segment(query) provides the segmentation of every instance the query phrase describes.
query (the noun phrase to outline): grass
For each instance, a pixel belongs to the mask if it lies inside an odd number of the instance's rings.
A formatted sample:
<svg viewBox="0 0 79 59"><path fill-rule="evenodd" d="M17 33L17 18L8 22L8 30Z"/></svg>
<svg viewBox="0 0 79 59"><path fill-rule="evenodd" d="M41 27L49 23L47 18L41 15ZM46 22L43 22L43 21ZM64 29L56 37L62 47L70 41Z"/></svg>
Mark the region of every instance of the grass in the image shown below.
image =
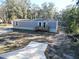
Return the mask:
<svg viewBox="0 0 79 59"><path fill-rule="evenodd" d="M0 26L7 26L7 24L0 24Z"/></svg>
<svg viewBox="0 0 79 59"><path fill-rule="evenodd" d="M79 28L75 31L77 31L78 34L79 32Z"/></svg>
<svg viewBox="0 0 79 59"><path fill-rule="evenodd" d="M11 27L13 25L11 24L0 24L0 28Z"/></svg>
<svg viewBox="0 0 79 59"><path fill-rule="evenodd" d="M10 24L2 23L4 24L0 24L0 26L8 26L12 24Z"/></svg>
<svg viewBox="0 0 79 59"><path fill-rule="evenodd" d="M46 39L46 36L45 38L43 34L43 36L40 34L27 33L26 31L26 33L18 32L10 32L12 33L8 33L6 34L0 35L0 40L4 39L6 41L2 42L1 43L3 44L0 44L4 46L2 47L0 47L0 53L2 54L3 53L12 51L25 47L29 42L34 41L41 41L39 42L44 41L48 41L44 39ZM4 42L6 43L4 44L3 45ZM5 37L6 38L4 38L4 37ZM7 42L7 40L8 40L8 41Z"/></svg>
<svg viewBox="0 0 79 59"><path fill-rule="evenodd" d="M6 51L8 48L7 49L5 45L0 45L0 54L6 52Z"/></svg>
<svg viewBox="0 0 79 59"><path fill-rule="evenodd" d="M74 46L79 46L79 40L76 42L71 42L71 45Z"/></svg>

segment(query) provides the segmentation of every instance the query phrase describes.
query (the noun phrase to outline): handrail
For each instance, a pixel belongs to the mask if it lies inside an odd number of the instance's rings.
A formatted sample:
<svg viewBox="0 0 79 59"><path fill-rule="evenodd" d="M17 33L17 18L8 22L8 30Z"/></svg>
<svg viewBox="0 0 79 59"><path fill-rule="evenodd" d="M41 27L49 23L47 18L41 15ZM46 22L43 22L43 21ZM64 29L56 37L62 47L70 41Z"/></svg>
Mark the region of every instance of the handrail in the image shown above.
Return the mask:
<svg viewBox="0 0 79 59"><path fill-rule="evenodd" d="M49 31L49 26L42 27L38 26L37 27L36 25L35 30L47 31Z"/></svg>

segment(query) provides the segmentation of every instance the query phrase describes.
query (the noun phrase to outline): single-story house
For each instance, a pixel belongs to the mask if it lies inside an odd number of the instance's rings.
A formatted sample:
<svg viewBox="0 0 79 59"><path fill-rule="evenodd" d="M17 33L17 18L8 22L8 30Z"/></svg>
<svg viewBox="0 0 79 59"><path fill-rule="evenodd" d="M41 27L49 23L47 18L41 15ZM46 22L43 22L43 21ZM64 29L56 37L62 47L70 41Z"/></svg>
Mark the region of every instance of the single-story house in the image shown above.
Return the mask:
<svg viewBox="0 0 79 59"><path fill-rule="evenodd" d="M54 32L58 32L58 21L57 20L43 19L38 19L40 18L34 20L20 19L21 20L18 19L13 21L13 27L14 29L18 29L31 30L38 30L45 31Z"/></svg>

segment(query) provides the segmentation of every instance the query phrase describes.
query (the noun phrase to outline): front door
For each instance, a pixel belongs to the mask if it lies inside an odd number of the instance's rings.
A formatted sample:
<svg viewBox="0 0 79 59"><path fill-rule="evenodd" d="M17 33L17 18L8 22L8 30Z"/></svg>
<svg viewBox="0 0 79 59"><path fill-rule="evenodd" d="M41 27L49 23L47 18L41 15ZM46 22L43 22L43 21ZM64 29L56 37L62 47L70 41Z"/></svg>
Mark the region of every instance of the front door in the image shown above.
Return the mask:
<svg viewBox="0 0 79 59"><path fill-rule="evenodd" d="M38 26L41 27L46 27L46 22L39 22Z"/></svg>
<svg viewBox="0 0 79 59"><path fill-rule="evenodd" d="M40 28L42 25L40 21L38 25Z"/></svg>
<svg viewBox="0 0 79 59"><path fill-rule="evenodd" d="M46 22L43 22L43 26L45 29L46 25Z"/></svg>

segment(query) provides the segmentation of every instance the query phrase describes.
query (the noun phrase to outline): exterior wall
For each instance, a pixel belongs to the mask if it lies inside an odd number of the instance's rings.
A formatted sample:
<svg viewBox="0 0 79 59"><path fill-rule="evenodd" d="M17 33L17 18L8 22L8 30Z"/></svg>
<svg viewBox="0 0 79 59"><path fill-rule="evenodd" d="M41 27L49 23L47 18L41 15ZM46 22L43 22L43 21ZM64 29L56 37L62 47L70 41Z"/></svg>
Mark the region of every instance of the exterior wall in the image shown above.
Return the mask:
<svg viewBox="0 0 79 59"><path fill-rule="evenodd" d="M50 29L49 31L52 32L57 32L58 26L57 22L58 23L57 21L51 21L47 23L49 24L48 25Z"/></svg>
<svg viewBox="0 0 79 59"><path fill-rule="evenodd" d="M39 22L41 22L42 27L44 22L45 22L48 27L49 25L50 30L48 31L53 32L57 32L58 26L58 22L56 21L36 21L32 20L30 21L14 21L13 23L13 27L17 29L24 29L31 30L35 30L35 27L38 26L39 26Z"/></svg>
<svg viewBox="0 0 79 59"><path fill-rule="evenodd" d="M20 22L20 20L18 23L17 21L12 24L14 24L14 28L19 29L23 29L34 30L35 28L38 24L37 22L29 21L25 22L27 21ZM17 23L17 26L16 24Z"/></svg>

